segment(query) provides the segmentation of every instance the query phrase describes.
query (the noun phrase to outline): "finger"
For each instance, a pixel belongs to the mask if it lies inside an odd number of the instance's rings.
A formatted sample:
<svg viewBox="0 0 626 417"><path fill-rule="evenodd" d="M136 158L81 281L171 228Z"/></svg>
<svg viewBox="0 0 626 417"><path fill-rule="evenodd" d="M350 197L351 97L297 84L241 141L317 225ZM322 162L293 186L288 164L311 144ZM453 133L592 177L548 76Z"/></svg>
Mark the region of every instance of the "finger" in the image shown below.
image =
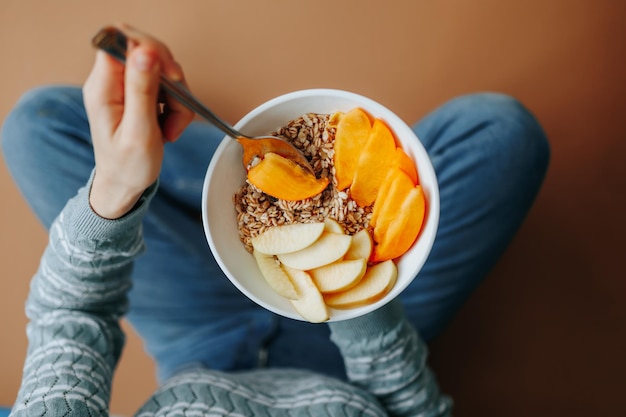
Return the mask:
<svg viewBox="0 0 626 417"><path fill-rule="evenodd" d="M127 57L127 63L125 83L125 100L124 119L128 119L129 126L142 126L145 128L155 128L157 121L157 114L155 110L159 88L160 74L160 68L158 52L144 45L140 45L131 49Z"/></svg>
<svg viewBox="0 0 626 417"><path fill-rule="evenodd" d="M184 78L181 68L176 62L170 50L166 45L154 38L126 24L121 24L116 26L133 42L139 45L147 46L156 50L158 54L161 64L161 71L172 80L179 81Z"/></svg>
<svg viewBox="0 0 626 417"><path fill-rule="evenodd" d="M193 116L193 112L180 102L171 95L166 92L163 95L163 102L168 105L169 111L177 112L183 114L187 114L191 117ZM182 69L178 63L174 63L175 66L178 67L178 71L181 77L177 82L183 86L187 89L189 89L188 85L183 73Z"/></svg>
<svg viewBox="0 0 626 417"><path fill-rule="evenodd" d="M164 137L167 141L175 141L187 126L194 119L194 113L189 109L169 94L166 93L162 96L166 111L161 119L161 124ZM183 77L179 82L186 88L188 88L187 82ZM182 69L180 69L180 73L183 74Z"/></svg>
<svg viewBox="0 0 626 417"><path fill-rule="evenodd" d="M177 140L178 138L193 119L194 115L190 110L183 109L183 111L170 109L167 104L165 111L160 119L161 129L165 140L171 142Z"/></svg>
<svg viewBox="0 0 626 417"><path fill-rule="evenodd" d="M102 51L97 51L93 68L83 86L83 97L87 113L90 119L90 123L94 124L99 128L106 128L109 133L115 129L115 119L119 120L123 108L124 96L123 83L124 85L124 65L112 58Z"/></svg>

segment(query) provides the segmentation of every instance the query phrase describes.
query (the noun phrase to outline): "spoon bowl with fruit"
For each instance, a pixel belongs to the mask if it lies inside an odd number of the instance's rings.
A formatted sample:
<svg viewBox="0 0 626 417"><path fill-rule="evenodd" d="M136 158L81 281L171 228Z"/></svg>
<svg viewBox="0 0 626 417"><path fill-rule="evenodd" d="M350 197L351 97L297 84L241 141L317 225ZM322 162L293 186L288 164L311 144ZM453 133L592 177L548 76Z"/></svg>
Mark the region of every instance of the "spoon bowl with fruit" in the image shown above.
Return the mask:
<svg viewBox="0 0 626 417"><path fill-rule="evenodd" d="M302 181L290 167L284 167L280 156L267 156L246 170L241 163L242 151L233 141L226 139L219 146L207 170L204 183L202 214L204 231L211 251L226 276L241 292L261 306L281 316L313 322L336 321L357 317L377 309L399 295L419 274L434 242L439 220L439 192L436 175L425 149L410 127L389 109L364 96L340 90L312 89L285 94L260 105L241 119L235 127L257 135L277 135L294 145L310 161L316 181Z"/></svg>

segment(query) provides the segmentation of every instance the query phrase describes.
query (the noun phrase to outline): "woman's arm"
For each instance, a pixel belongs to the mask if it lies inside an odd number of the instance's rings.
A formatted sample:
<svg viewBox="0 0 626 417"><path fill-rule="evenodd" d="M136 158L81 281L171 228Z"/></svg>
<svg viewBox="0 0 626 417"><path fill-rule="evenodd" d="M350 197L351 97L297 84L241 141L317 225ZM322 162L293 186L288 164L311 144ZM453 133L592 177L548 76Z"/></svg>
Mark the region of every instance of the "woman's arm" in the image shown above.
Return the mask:
<svg viewBox="0 0 626 417"><path fill-rule="evenodd" d="M129 39L126 67L99 50L93 68L83 88L84 102L89 120L96 165L87 187L80 190L75 198L71 199L51 227L49 243L32 283L27 305L29 347L21 386L13 412L15 416L108 415L108 405L113 371L120 356L124 339L118 321L127 309L126 293L130 287L130 275L135 257L142 251L141 220L156 186L161 167L165 143L176 139L193 117L192 113L170 97L166 97L162 113L157 115L157 100L161 73L184 83L182 71L164 44L126 25L123 29Z"/></svg>
<svg viewBox="0 0 626 417"><path fill-rule="evenodd" d="M12 412L13 416L39 415L46 416L76 415L107 416L112 376L124 343L124 336L119 325L119 319L127 310L126 294L131 285L130 276L134 258L144 249L141 234L141 221L156 184L142 195L133 212L117 220L104 219L93 212L88 203L88 187L83 188L68 203L51 227L48 244L32 282L26 306L27 315L30 320L27 329L29 344L20 391Z"/></svg>
<svg viewBox="0 0 626 417"><path fill-rule="evenodd" d="M371 314L350 320L329 323L332 339L340 349L344 358L348 377L351 382L375 395L391 416L447 416L451 414L452 402L450 398L440 394L436 379L426 363L427 348L415 330L405 318L401 304L397 299Z"/></svg>

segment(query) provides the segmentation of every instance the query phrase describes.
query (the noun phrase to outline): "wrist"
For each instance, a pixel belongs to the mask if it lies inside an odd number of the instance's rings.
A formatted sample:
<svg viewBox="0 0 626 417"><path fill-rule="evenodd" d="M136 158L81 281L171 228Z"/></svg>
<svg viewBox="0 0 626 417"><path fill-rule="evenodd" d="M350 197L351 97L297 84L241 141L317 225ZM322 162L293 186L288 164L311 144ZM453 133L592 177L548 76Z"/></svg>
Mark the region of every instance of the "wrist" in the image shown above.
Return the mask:
<svg viewBox="0 0 626 417"><path fill-rule="evenodd" d="M99 216L106 219L117 219L122 217L132 210L139 200L145 190L132 189L125 186L114 181L110 181L94 172L94 176L89 194L89 203L93 211Z"/></svg>

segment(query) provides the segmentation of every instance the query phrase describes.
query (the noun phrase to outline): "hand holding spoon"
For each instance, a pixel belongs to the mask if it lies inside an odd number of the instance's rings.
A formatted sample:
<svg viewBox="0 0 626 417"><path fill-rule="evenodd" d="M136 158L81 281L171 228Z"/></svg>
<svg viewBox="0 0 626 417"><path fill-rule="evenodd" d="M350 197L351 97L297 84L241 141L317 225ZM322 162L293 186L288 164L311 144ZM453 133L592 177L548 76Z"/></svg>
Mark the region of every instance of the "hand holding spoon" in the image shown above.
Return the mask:
<svg viewBox="0 0 626 417"><path fill-rule="evenodd" d="M313 174L313 170L309 162L300 151L288 142L280 138L272 136L248 136L238 131L228 123L218 117L204 105L181 83L170 79L161 74L161 86L165 92L221 130L228 136L238 141L243 148L243 165L247 170L254 158L258 157L262 158L267 153L274 153L291 160ZM103 50L125 65L128 37L121 31L114 27L105 27L98 32L92 40L92 44L96 47Z"/></svg>

